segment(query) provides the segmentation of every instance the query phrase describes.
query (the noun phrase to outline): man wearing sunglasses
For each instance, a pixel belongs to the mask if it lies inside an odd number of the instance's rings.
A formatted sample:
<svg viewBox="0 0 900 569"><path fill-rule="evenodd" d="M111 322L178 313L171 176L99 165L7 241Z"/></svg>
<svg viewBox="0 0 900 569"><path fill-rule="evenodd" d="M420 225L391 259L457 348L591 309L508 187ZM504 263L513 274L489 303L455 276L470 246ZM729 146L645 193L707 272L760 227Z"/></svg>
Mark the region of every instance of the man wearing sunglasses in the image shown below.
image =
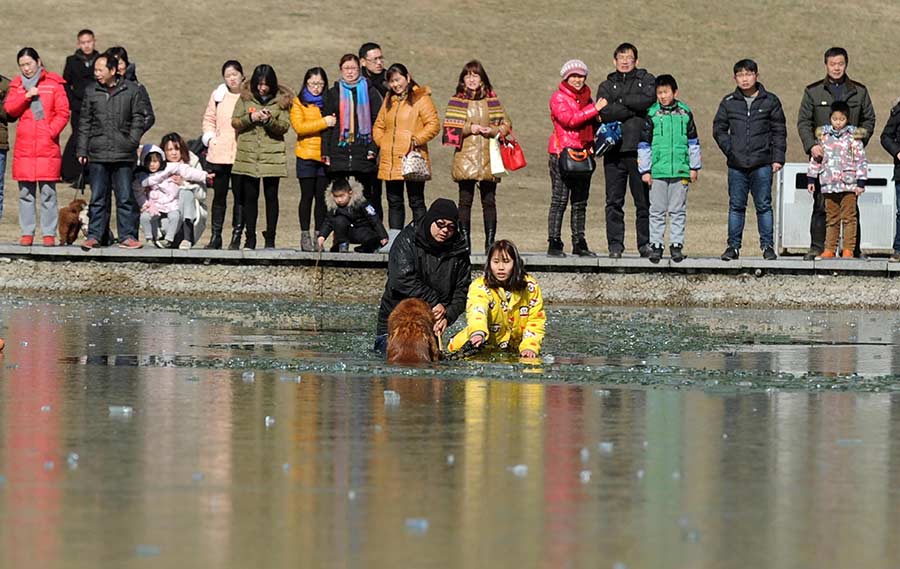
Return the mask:
<svg viewBox="0 0 900 569"><path fill-rule="evenodd" d="M387 345L388 317L399 302L407 298L420 298L429 304L435 317L434 334L440 337L465 309L468 288L471 280L471 264L465 241L458 233L458 212L456 204L452 200L440 198L432 203L426 214L418 223L414 222L406 226L397 237L390 251L388 271L388 278L380 305L376 332L375 351L385 353Z"/></svg>

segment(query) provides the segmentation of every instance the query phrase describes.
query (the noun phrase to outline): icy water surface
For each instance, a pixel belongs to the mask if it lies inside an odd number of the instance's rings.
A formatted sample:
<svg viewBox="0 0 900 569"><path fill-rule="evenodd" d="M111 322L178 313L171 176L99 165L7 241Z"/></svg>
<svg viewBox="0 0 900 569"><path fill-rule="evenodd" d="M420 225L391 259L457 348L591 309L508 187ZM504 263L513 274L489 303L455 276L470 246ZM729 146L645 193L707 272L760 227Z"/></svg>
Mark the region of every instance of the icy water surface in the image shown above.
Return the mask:
<svg viewBox="0 0 900 569"><path fill-rule="evenodd" d="M114 299L27 300L0 297L0 334L8 344L0 360L0 567L392 567L791 568L900 567L900 353L895 345L900 325L899 313L624 309L551 307L545 358L537 363L503 357L414 368L389 367L370 354L375 306L277 302L125 301Z"/></svg>

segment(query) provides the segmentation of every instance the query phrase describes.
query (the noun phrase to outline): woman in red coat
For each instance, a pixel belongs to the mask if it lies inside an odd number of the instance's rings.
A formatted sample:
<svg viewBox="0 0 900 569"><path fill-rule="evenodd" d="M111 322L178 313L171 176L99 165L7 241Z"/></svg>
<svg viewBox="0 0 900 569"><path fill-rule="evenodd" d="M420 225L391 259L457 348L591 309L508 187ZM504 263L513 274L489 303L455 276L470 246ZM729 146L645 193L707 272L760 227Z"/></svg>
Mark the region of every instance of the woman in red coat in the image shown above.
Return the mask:
<svg viewBox="0 0 900 569"><path fill-rule="evenodd" d="M39 186L41 199L41 226L44 246L54 246L58 219L56 183L60 178L61 166L61 156L59 137L69 120L70 111L62 77L44 69L38 54L33 48L27 47L19 51L17 59L21 74L12 80L4 105L6 112L10 119L18 121L13 156L13 177L20 185L19 216L21 231L20 245L32 246L36 225L35 197Z"/></svg>

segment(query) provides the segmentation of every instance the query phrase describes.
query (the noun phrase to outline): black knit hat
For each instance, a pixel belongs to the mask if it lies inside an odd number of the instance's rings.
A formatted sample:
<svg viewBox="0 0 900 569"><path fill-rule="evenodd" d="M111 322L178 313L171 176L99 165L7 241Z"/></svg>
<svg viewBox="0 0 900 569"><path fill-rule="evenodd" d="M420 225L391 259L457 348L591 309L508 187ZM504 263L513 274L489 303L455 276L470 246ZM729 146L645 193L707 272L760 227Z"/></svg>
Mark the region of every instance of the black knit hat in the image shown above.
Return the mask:
<svg viewBox="0 0 900 569"><path fill-rule="evenodd" d="M459 215L457 206L452 200L444 198L438 198L432 203L427 212L425 217L426 225L430 226L434 221L442 219L451 221L455 224L458 224L458 219Z"/></svg>

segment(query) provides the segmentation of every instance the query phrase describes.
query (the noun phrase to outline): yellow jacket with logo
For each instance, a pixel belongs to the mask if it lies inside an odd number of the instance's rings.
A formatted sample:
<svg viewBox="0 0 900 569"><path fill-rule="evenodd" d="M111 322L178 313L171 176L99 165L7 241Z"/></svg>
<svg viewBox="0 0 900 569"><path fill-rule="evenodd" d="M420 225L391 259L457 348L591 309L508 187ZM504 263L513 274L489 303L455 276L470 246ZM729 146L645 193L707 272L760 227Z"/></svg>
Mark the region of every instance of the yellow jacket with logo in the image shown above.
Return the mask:
<svg viewBox="0 0 900 569"><path fill-rule="evenodd" d="M526 278L526 288L520 292L507 291L502 288L492 289L487 287L483 276L472 282L468 290L466 313L467 327L452 338L448 347L452 351L460 348L475 331L485 333L485 348L490 349L513 349L519 352L529 349L539 354L545 331L546 316L544 312L542 294L538 284L529 274Z"/></svg>

